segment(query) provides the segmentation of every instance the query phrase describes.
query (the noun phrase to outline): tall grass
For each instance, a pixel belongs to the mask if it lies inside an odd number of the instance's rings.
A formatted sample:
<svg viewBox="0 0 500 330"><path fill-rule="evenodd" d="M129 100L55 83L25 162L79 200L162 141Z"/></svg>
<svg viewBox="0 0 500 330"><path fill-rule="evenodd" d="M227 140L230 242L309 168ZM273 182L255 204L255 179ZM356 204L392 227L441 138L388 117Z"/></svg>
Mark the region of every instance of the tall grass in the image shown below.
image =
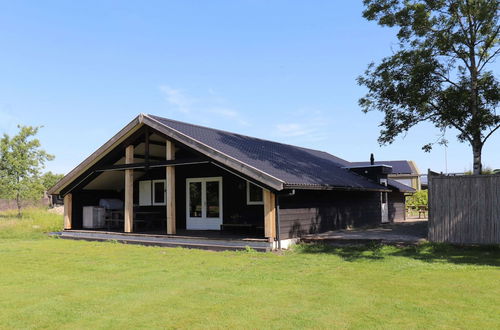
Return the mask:
<svg viewBox="0 0 500 330"><path fill-rule="evenodd" d="M62 230L63 222L63 216L61 215L50 213L45 209L39 208L24 209L21 217L18 217L16 210L0 212L0 239L36 239L46 237L45 233Z"/></svg>

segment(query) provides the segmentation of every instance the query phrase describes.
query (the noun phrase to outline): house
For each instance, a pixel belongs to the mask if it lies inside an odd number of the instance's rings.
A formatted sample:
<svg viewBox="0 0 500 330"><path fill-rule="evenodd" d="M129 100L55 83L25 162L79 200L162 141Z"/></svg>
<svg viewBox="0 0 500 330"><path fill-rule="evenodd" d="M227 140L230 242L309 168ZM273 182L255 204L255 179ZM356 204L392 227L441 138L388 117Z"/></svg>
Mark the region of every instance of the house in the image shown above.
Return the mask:
<svg viewBox="0 0 500 330"><path fill-rule="evenodd" d="M63 197L65 209L63 235L68 238L149 240L175 246L181 245L188 246L216 244L232 244L239 247L252 244L269 249L286 247L296 241L301 235L343 228L377 224L391 221L405 210L400 201L391 199L392 195L401 195L414 189L387 178L393 170L388 165L358 166L325 152L274 142L172 120L152 115L140 114L121 130L50 189L49 193Z"/></svg>
<svg viewBox="0 0 500 330"><path fill-rule="evenodd" d="M392 173L388 175L388 178L392 179L398 182L407 186L411 187L416 190L421 190L421 176L415 162L411 160L397 160L393 161L375 161L374 164L379 165L387 165L392 167ZM370 165L370 161L366 162L353 162L352 164L355 166L365 166Z"/></svg>

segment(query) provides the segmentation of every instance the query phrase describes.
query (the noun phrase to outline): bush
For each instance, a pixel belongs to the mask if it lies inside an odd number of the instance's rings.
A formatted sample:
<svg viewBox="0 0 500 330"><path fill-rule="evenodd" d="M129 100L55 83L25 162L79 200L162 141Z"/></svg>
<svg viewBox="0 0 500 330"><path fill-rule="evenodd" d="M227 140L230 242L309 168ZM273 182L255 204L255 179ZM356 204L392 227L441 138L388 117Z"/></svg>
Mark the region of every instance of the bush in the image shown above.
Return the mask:
<svg viewBox="0 0 500 330"><path fill-rule="evenodd" d="M422 190L418 191L412 195L407 197L406 200L406 205L411 207L415 207L424 205L428 205L428 191L426 190Z"/></svg>

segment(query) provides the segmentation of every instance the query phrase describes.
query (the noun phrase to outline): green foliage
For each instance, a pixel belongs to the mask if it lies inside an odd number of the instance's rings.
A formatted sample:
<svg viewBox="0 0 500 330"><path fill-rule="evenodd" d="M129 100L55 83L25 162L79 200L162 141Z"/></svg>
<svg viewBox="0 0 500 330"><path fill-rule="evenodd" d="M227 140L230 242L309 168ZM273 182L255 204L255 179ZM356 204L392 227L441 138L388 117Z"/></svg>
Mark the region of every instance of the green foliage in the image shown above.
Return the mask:
<svg viewBox="0 0 500 330"><path fill-rule="evenodd" d="M41 183L44 188L45 191L49 190L52 187L60 180L65 176L62 174L55 174L50 171L45 173L41 176Z"/></svg>
<svg viewBox="0 0 500 330"><path fill-rule="evenodd" d="M428 205L428 190L421 190L419 191L418 191L412 195L407 197L406 200L406 205L412 207L416 207L421 206Z"/></svg>
<svg viewBox="0 0 500 330"><path fill-rule="evenodd" d="M370 64L364 75L358 78L358 84L368 87L368 93L358 101L364 112L375 110L385 113L379 140L380 144L392 143L399 134L407 132L410 128L423 121L429 121L442 132L441 138L422 147L428 152L436 142L443 142L446 129L453 128L458 131L458 141L469 143L473 148L474 173L479 174L481 170L481 158L482 148L487 139L500 127L500 116L496 111L500 101L500 84L492 70L494 61L500 52L500 29L499 20L500 2L496 0L412 0L364 0L365 8L363 15L366 19L376 21L379 25L398 29L399 49L391 56L384 58L379 65Z"/></svg>
<svg viewBox="0 0 500 330"><path fill-rule="evenodd" d="M497 170L495 170L488 166L482 169L482 173L481 174L487 175L496 174L496 171L499 171ZM473 173L473 171L472 170L471 170L464 171L464 174L467 175L472 175Z"/></svg>
<svg viewBox="0 0 500 330"><path fill-rule="evenodd" d="M41 171L44 167L45 162L51 160L55 157L49 154L42 149L39 140L33 137L37 134L40 127L22 126L18 125L19 130L18 134L12 137L5 133L0 141L0 197L5 198L16 199L18 207L18 212L20 215L21 204L21 200L26 199L36 199L41 198L44 190L43 182L41 179Z"/></svg>

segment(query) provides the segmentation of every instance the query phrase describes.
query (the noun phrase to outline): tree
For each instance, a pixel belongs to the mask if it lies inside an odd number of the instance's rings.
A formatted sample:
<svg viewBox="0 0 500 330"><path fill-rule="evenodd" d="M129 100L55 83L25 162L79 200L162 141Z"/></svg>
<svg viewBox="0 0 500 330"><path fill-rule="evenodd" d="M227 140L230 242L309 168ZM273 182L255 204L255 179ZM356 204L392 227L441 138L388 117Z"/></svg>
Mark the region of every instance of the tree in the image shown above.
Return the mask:
<svg viewBox="0 0 500 330"><path fill-rule="evenodd" d="M496 0L364 0L365 9L363 15L367 20L375 21L382 26L396 28L398 32L399 48L393 55L385 58L378 65L370 64L364 75L358 78L358 83L367 87L369 92L358 101L364 112L375 110L384 112L384 120L380 123L381 131L378 141L381 145L393 142L396 136L407 131L420 122L429 121L442 132L442 137L423 146L424 151L430 151L434 143L443 141L446 129L453 128L458 131L457 140L471 144L473 154L473 174L481 174L482 147L491 135L500 128L500 116L496 112L500 99L500 85L491 68L500 51L499 18L500 2Z"/></svg>
<svg viewBox="0 0 500 330"><path fill-rule="evenodd" d="M65 176L62 174L55 174L50 171L43 174L40 179L41 179L41 183L45 191L49 190L52 187L60 180Z"/></svg>
<svg viewBox="0 0 500 330"><path fill-rule="evenodd" d="M18 215L21 215L21 201L24 199L34 199L41 198L44 188L40 176L41 171L44 167L45 162L51 160L55 157L49 154L40 148L40 141L33 137L37 134L40 127L22 126L18 125L19 130L18 134L11 137L5 133L0 141L0 195L4 198L15 198L18 210Z"/></svg>

